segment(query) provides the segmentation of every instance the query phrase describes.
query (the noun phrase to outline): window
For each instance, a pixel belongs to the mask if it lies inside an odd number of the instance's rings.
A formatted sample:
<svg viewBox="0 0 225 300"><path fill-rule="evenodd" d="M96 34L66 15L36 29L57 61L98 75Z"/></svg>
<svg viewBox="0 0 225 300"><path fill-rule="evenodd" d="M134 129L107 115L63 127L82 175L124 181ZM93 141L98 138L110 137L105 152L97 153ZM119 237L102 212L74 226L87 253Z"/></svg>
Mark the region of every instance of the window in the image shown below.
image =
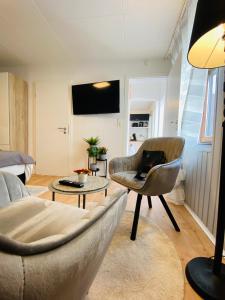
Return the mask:
<svg viewBox="0 0 225 300"><path fill-rule="evenodd" d="M200 134L200 138L199 139L200 143L204 143L211 144L213 140L214 125L216 109L217 86L217 70L213 69L215 70L209 70L208 73L207 84L206 88L204 105L202 118Z"/></svg>

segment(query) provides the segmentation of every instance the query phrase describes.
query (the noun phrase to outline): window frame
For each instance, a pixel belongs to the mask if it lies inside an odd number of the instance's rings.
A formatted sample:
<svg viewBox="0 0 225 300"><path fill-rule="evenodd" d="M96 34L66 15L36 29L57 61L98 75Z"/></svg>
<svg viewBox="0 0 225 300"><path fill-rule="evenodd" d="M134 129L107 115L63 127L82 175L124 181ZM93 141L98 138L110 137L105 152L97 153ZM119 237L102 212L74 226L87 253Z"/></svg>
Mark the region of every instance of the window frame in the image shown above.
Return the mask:
<svg viewBox="0 0 225 300"><path fill-rule="evenodd" d="M210 146L213 142L215 125L216 113L217 92L218 84L218 71L214 69L210 69L209 71L208 69L207 79L207 83L206 85L203 109L201 124L199 138L199 144L210 144ZM211 77L211 73L213 77L214 76L216 75L216 83L214 101L215 101L212 114L212 119L209 121L212 122L212 135L208 136L207 134L206 136L207 125L208 119L207 121L208 106L209 108L208 104L210 99L209 96L209 85L210 83ZM212 89L213 87L213 85L210 86ZM213 80L212 83L213 84Z"/></svg>

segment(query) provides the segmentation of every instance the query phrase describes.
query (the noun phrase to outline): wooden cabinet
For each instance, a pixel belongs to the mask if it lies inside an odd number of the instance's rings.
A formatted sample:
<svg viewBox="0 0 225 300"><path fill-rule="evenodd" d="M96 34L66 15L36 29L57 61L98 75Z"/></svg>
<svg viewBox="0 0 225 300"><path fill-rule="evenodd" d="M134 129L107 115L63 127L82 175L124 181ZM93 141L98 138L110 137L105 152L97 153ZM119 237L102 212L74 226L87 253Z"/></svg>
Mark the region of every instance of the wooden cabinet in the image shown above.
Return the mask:
<svg viewBox="0 0 225 300"><path fill-rule="evenodd" d="M12 74L8 73L0 73L0 149L5 150L9 150L20 151L24 153L28 153L28 86L26 82Z"/></svg>
<svg viewBox="0 0 225 300"><path fill-rule="evenodd" d="M1 148L8 147L8 146L10 142L9 141L10 136L9 133L9 106L8 95L9 97L8 88L8 77L7 73L0 73L0 142Z"/></svg>

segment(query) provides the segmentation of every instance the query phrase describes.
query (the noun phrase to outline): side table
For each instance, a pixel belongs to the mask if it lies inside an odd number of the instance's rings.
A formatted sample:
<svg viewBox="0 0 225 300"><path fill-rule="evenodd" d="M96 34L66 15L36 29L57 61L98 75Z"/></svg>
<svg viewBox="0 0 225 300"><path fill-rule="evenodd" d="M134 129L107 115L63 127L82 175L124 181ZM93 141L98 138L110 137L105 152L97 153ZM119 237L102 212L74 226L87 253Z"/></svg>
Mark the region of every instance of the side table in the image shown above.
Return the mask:
<svg viewBox="0 0 225 300"><path fill-rule="evenodd" d="M57 193L67 195L78 195L78 207L80 207L80 197L82 194L83 198L83 207L85 210L86 202L86 195L88 194L100 192L100 191L105 190L105 195L110 182L107 178L96 176L88 176L88 180L87 181L82 188L78 188L69 186L66 186L59 184L59 180L65 179L67 180L78 181L78 177L77 175L73 175L73 176L61 178L54 181L49 185L49 190L52 191L52 200L55 201L55 194Z"/></svg>

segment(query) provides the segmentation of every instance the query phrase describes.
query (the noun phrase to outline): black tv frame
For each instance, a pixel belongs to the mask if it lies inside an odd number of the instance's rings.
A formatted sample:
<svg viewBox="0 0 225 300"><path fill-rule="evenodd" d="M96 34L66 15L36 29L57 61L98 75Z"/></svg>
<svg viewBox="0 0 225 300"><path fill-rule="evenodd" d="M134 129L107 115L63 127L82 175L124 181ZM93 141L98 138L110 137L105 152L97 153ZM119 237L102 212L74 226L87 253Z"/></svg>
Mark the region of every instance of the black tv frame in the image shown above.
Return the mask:
<svg viewBox="0 0 225 300"><path fill-rule="evenodd" d="M109 91L108 87L98 89L92 85L96 84L101 82L96 82L81 84L72 85L72 109L73 115L86 115L107 114L111 114L120 113L120 80L112 80L108 81L111 85L111 90ZM94 103L92 98L91 100L91 92L92 88L94 92ZM88 99L82 104L81 102L85 95ZM109 101L110 107L108 107L107 102L110 98L111 103ZM99 92L99 102L97 99L97 95ZM79 95L79 99L76 98L76 95ZM87 88L85 92L85 87ZM105 91L105 96L104 94Z"/></svg>

